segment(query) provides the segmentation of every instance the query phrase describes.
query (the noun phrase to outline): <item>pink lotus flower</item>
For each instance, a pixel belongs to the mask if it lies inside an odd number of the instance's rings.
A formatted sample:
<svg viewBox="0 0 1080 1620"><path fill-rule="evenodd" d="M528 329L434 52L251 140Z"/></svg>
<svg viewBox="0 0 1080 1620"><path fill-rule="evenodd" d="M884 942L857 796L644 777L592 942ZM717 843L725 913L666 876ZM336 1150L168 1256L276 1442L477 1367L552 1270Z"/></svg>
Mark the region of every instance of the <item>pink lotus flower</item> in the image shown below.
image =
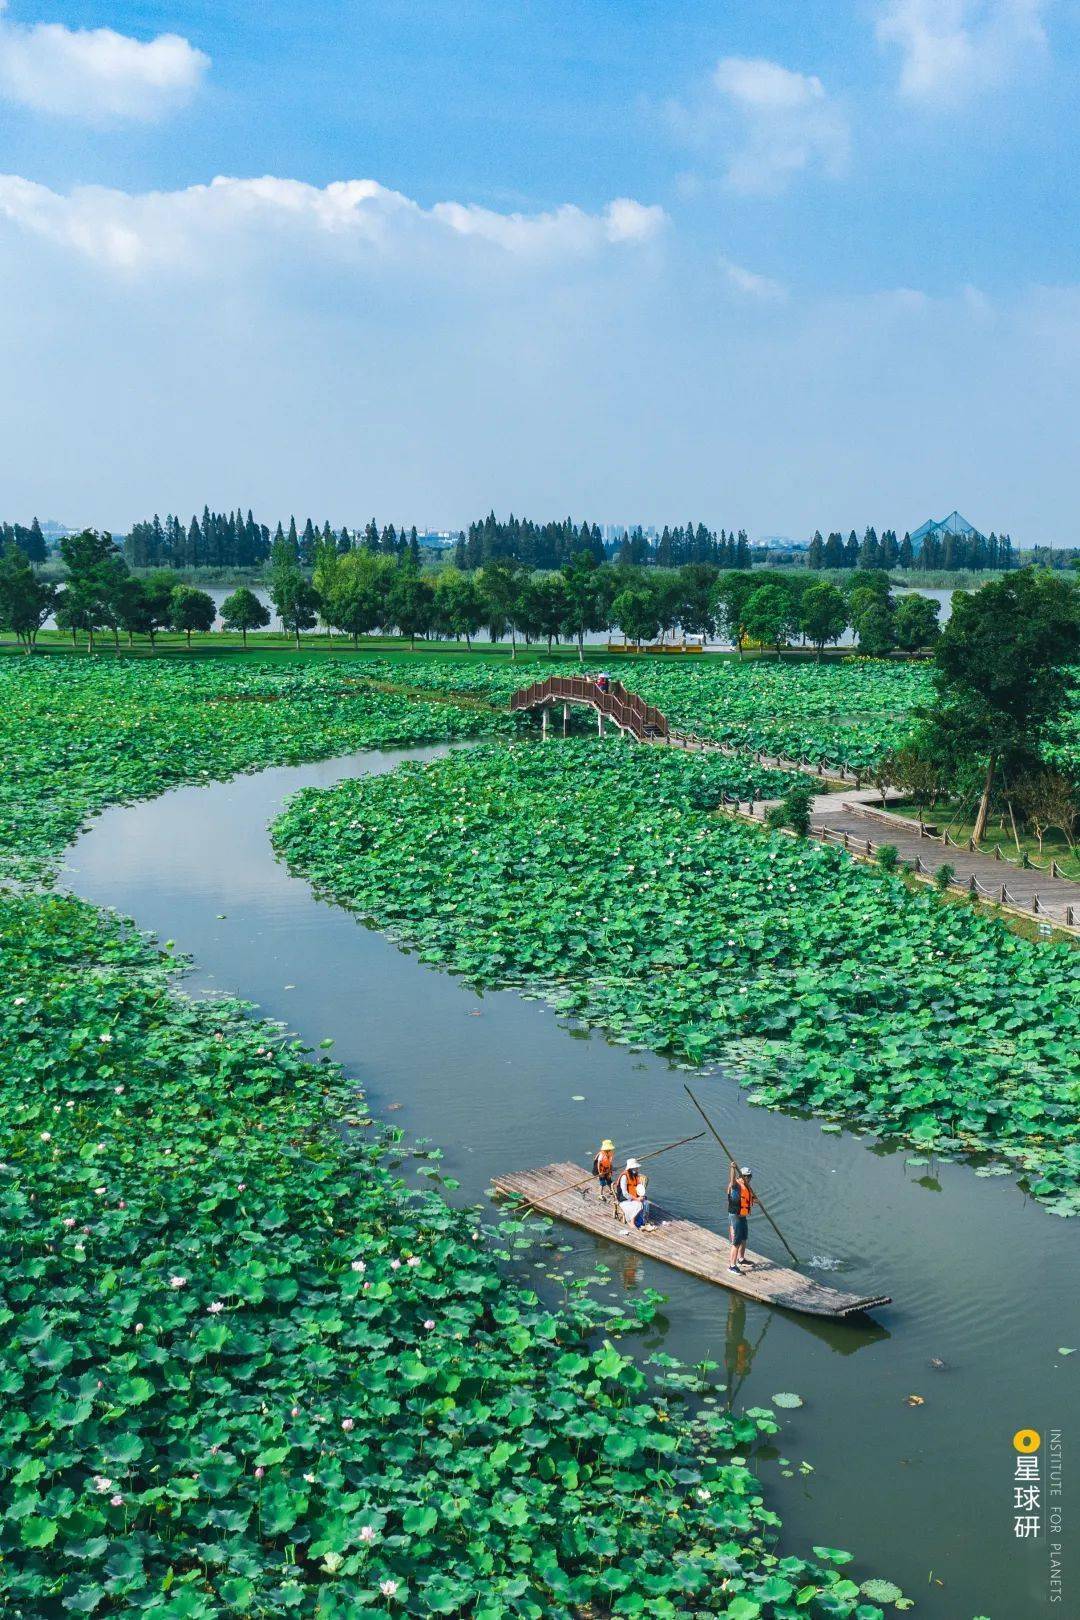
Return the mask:
<svg viewBox="0 0 1080 1620"><path fill-rule="evenodd" d="M359 1532L361 1541L367 1543L375 1542L376 1534L375 1528L369 1525L364 1525Z"/></svg>
<svg viewBox="0 0 1080 1620"><path fill-rule="evenodd" d="M113 1482L109 1478L96 1474L93 1478L94 1489L100 1494L107 1494L112 1488Z"/></svg>
<svg viewBox="0 0 1080 1620"><path fill-rule="evenodd" d="M306 1482L313 1485L315 1482L315 1475L312 1473L305 1473L303 1477Z"/></svg>
<svg viewBox="0 0 1080 1620"><path fill-rule="evenodd" d="M429 1331L433 1329L436 1325L434 1319L429 1318L424 1321L423 1325L425 1329Z"/></svg>
<svg viewBox="0 0 1080 1620"><path fill-rule="evenodd" d="M75 1217L66 1217L63 1222L64 1226L69 1229L74 1227L76 1223Z"/></svg>
<svg viewBox="0 0 1080 1620"><path fill-rule="evenodd" d="M110 1498L110 1505L114 1507L118 1507L122 1506L124 1502L123 1494L117 1493Z"/></svg>
<svg viewBox="0 0 1080 1620"><path fill-rule="evenodd" d="M47 1131L40 1132L40 1141L47 1142L51 1140L51 1133Z"/></svg>
<svg viewBox="0 0 1080 1620"><path fill-rule="evenodd" d="M137 1335L143 1331L144 1324L141 1322L136 1322L134 1326L134 1330Z"/></svg>
<svg viewBox="0 0 1080 1620"><path fill-rule="evenodd" d="M187 1279L179 1274L170 1276L169 1281L169 1286L174 1289L182 1288L186 1285Z"/></svg>
<svg viewBox="0 0 1080 1620"><path fill-rule="evenodd" d="M421 1263L421 1259L417 1256L413 1256L408 1259L407 1263L409 1267L418 1267Z"/></svg>
<svg viewBox="0 0 1080 1620"><path fill-rule="evenodd" d="M357 1273L364 1273L366 1270L366 1263L362 1260L354 1260L351 1264L351 1270Z"/></svg>
<svg viewBox="0 0 1080 1620"><path fill-rule="evenodd" d="M255 1467L254 1476L257 1479L262 1479L265 1473L265 1469L263 1466Z"/></svg>
<svg viewBox="0 0 1080 1620"><path fill-rule="evenodd" d="M355 1427L354 1419L348 1417L342 1420L341 1425L342 1431L349 1432Z"/></svg>
<svg viewBox="0 0 1080 1620"><path fill-rule="evenodd" d="M223 1302L219 1301L213 1301L207 1308L208 1314L217 1314L221 1312L225 1309Z"/></svg>
<svg viewBox="0 0 1080 1620"><path fill-rule="evenodd" d="M387 1579L380 1582L380 1591L385 1597L390 1598L394 1597L398 1590L398 1582L391 1579Z"/></svg>
<svg viewBox="0 0 1080 1620"><path fill-rule="evenodd" d="M400 1269L401 1261L396 1258L390 1261L390 1268L395 1270Z"/></svg>

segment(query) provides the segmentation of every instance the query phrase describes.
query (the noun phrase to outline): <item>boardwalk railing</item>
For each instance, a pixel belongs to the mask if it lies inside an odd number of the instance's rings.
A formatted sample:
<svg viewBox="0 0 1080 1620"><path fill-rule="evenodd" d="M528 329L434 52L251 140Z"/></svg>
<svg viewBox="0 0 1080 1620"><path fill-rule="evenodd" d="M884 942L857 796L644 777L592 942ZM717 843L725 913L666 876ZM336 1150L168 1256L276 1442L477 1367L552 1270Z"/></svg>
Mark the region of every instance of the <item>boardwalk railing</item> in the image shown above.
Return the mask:
<svg viewBox="0 0 1080 1620"><path fill-rule="evenodd" d="M987 886L973 873L966 876L950 875L947 886L976 897L1039 917L1054 918L1068 929L1075 929L1080 923L1080 910L1070 904L1048 903L1046 897L1036 893L1029 897L1013 895L1005 883ZM888 840L877 841L823 825L810 827L810 837L842 847L847 853L869 860L875 859L882 848L887 846ZM904 862L918 877L934 877L935 869L916 855L913 861ZM750 807L751 814L757 814L757 807Z"/></svg>
<svg viewBox="0 0 1080 1620"><path fill-rule="evenodd" d="M619 681L611 681L603 690L592 677L577 676L573 677L551 677L512 694L510 705L512 712L558 704L585 704L640 741L670 740L668 722L661 710L645 703L640 697L630 692Z"/></svg>

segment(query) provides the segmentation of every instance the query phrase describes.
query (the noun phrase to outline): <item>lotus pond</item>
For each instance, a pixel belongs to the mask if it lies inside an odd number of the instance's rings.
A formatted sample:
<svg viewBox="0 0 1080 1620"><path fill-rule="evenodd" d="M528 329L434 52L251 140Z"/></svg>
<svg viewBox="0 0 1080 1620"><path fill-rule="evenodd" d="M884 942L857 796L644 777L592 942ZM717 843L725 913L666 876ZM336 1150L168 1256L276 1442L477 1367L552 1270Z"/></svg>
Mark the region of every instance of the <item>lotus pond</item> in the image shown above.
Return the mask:
<svg viewBox="0 0 1080 1620"><path fill-rule="evenodd" d="M705 1375L658 1364L645 1373L614 1341L634 1322L578 1285L558 1311L506 1274L526 1240L513 1221L484 1234L472 1213L452 1210L436 1191L406 1191L390 1133L380 1135L332 1063L309 1063L296 1045L234 1003L192 1004L169 988L169 962L130 927L70 897L5 897L0 908L6 964L0 1035L19 1061L3 1083L1 1382L9 1404L0 1443L6 1510L0 1531L0 1602L12 1614L145 1613L180 1620L230 1613L350 1616L360 1611L567 1616L589 1602L626 1614L719 1613L736 1620L806 1613L880 1615L838 1571L847 1554L778 1559L766 1549L776 1524L741 1453L776 1422L765 1408L736 1417L705 1401ZM334 1122L347 1114L357 1127L343 1139ZM647 1322L656 1305L646 1296L635 1314Z"/></svg>
<svg viewBox="0 0 1080 1620"><path fill-rule="evenodd" d="M929 666L854 658L828 664L745 662L707 656L691 659L644 657L603 659L594 655L587 660L586 669L606 669L650 703L661 708L674 728L750 750L783 753L789 757L865 769L908 733L914 708L930 698ZM512 661L463 663L418 657L399 661L365 659L357 666L380 680L406 682L417 689L481 693L504 704L512 692L547 673L542 665L516 666ZM562 660L549 668L556 674L574 673Z"/></svg>
<svg viewBox="0 0 1080 1620"><path fill-rule="evenodd" d="M107 804L148 797L182 781L220 779L261 766L319 758L369 746L403 746L511 729L510 717L358 687L346 669L306 663L296 669L231 663L143 662L64 658L0 659L0 750L6 766L0 781L0 877L36 879L87 819Z"/></svg>
<svg viewBox="0 0 1080 1620"><path fill-rule="evenodd" d="M1027 1173L1033 1194L1060 1215L1080 1209L1080 1083L1075 1062L1080 1010L1080 970L1072 948L1029 945L989 917L907 889L901 880L851 862L834 849L769 833L709 813L724 786L729 760L652 750L613 740L481 747L422 767L297 795L273 828L275 848L316 886L419 950L423 960L452 968L479 984L509 984L547 995L559 1009L601 1026L616 1040L738 1070L756 1101L859 1123L943 1154L991 1152Z"/></svg>
<svg viewBox="0 0 1080 1620"><path fill-rule="evenodd" d="M8 891L0 894L3 1125L0 1149L0 1382L10 1402L0 1446L6 1509L0 1529L0 1602L14 1615L145 1613L180 1620L229 1614L347 1616L360 1612L568 1617L588 1605L626 1615L845 1616L881 1620L874 1593L843 1576L849 1553L820 1547L811 1561L773 1552L778 1518L765 1505L745 1453L777 1421L764 1406L736 1416L718 1406L709 1375L618 1348L619 1340L654 1316L656 1297L604 1305L579 1281L556 1308L518 1281L529 1238L512 1220L489 1232L434 1191L407 1190L395 1133L378 1131L334 1064L318 1063L237 1001L189 1002L173 986L173 961L120 919L70 897ZM339 688L338 673L30 662L4 668L8 762L0 826L8 878L49 876L59 849L86 817L113 800L154 795L170 784L353 747L471 734L491 716Z"/></svg>

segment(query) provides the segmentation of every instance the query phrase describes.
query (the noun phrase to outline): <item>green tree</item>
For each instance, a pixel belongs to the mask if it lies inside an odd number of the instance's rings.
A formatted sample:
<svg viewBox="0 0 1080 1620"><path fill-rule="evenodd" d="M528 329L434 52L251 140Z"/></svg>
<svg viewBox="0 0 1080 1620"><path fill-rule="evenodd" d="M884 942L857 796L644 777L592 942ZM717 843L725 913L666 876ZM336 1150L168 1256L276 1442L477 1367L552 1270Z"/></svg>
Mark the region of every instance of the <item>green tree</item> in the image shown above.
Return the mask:
<svg viewBox="0 0 1080 1620"><path fill-rule="evenodd" d="M976 845L984 837L996 775L1003 764L1012 779L1032 757L1039 757L1048 728L1061 718L1077 685L1071 667L1080 657L1080 585L1062 575L1030 568L1010 572L975 592L955 592L952 615L935 646L935 700L929 716L930 746L938 736L959 755L978 762L983 778L973 836Z"/></svg>
<svg viewBox="0 0 1080 1620"><path fill-rule="evenodd" d="M584 661L584 636L605 627L607 623L608 602L606 597L604 573L591 551L578 550L561 571L566 604L565 628L577 641L580 663Z"/></svg>
<svg viewBox="0 0 1080 1620"><path fill-rule="evenodd" d="M175 631L184 633L190 649L192 631L205 632L212 630L217 616L217 610L212 597L207 593L187 585L178 585L172 591L170 623Z"/></svg>
<svg viewBox="0 0 1080 1620"><path fill-rule="evenodd" d="M848 606L843 594L836 586L826 581L821 581L814 584L803 593L800 604L799 628L817 650L818 662L821 662L824 644L838 642L848 624Z"/></svg>
<svg viewBox="0 0 1080 1620"><path fill-rule="evenodd" d="M779 584L765 584L757 587L747 599L743 613L743 623L747 637L764 645L773 644L779 661L781 645L787 635L797 628L791 595Z"/></svg>
<svg viewBox="0 0 1080 1620"><path fill-rule="evenodd" d="M714 591L719 576L717 566L709 563L691 563L681 568L678 578L678 621L686 635L699 635L708 640L715 634L715 620Z"/></svg>
<svg viewBox="0 0 1080 1620"><path fill-rule="evenodd" d="M245 587L240 587L224 599L220 613L226 629L241 631L245 649L248 630L262 629L270 624L270 612L253 591Z"/></svg>
<svg viewBox="0 0 1080 1620"><path fill-rule="evenodd" d="M524 581L524 570L518 562L511 558L496 558L484 565L480 573L479 586L486 605L486 621L492 633L492 640L497 639L497 634L509 629L512 643L512 659L516 660L516 638L520 615L520 595Z"/></svg>
<svg viewBox="0 0 1080 1620"><path fill-rule="evenodd" d="M736 647L741 659L747 634L745 615L746 605L756 589L751 572L746 571L725 571L719 577L713 590L712 597L717 628L719 632L727 636Z"/></svg>
<svg viewBox="0 0 1080 1620"><path fill-rule="evenodd" d="M388 594L387 611L390 622L396 625L401 635L409 635L411 648L415 649L415 636L426 634L431 627L434 608L434 593L431 583L407 565L395 567Z"/></svg>
<svg viewBox="0 0 1080 1620"><path fill-rule="evenodd" d="M886 657L896 645L895 617L891 606L877 598L864 608L853 621L858 635L858 647L860 652L869 657Z"/></svg>
<svg viewBox="0 0 1080 1620"><path fill-rule="evenodd" d="M88 529L62 539L60 550L68 571L67 586L57 605L69 629L84 629L88 636L88 651L93 652L94 635L97 629L115 622L114 605L120 580L126 577L128 570L110 534Z"/></svg>
<svg viewBox="0 0 1080 1620"><path fill-rule="evenodd" d="M16 545L9 545L0 558L0 627L13 631L28 654L32 650L41 627L54 608L59 594L58 587L38 579L25 551Z"/></svg>
<svg viewBox="0 0 1080 1620"><path fill-rule="evenodd" d="M905 651L912 652L933 646L941 632L939 623L940 604L937 600L916 594L901 598L896 607L894 624L897 646Z"/></svg>
<svg viewBox="0 0 1080 1620"><path fill-rule="evenodd" d="M546 574L535 579L532 585L534 601L535 621L540 635L546 637L549 653L551 653L553 643L563 632L567 624L569 608L566 580L561 574Z"/></svg>
<svg viewBox="0 0 1080 1620"><path fill-rule="evenodd" d="M315 627L318 621L320 602L318 591L298 569L280 569L272 574L270 590L273 604L285 632L294 635L297 650L299 650L301 633Z"/></svg>
<svg viewBox="0 0 1080 1620"><path fill-rule="evenodd" d="M472 647L472 638L484 624L485 606L481 592L475 580L455 566L445 566L439 574L434 584L434 622L440 631L452 635L459 640L463 637L470 652Z"/></svg>
<svg viewBox="0 0 1080 1620"><path fill-rule="evenodd" d="M171 596L176 583L168 570L158 570L141 581L146 617L145 632L149 637L153 649L158 631L167 628L171 622Z"/></svg>
<svg viewBox="0 0 1080 1620"><path fill-rule="evenodd" d="M624 589L615 597L611 609L612 619L626 637L637 644L654 640L660 630L660 606L657 592L643 581L638 584Z"/></svg>
<svg viewBox="0 0 1080 1620"><path fill-rule="evenodd" d="M387 601L393 569L388 563L368 547L353 550L339 561L328 596L323 605L323 615L327 622L352 637L355 645L361 635L366 635L388 621Z"/></svg>
<svg viewBox="0 0 1080 1620"><path fill-rule="evenodd" d="M117 636L120 629L126 632L129 646L133 645L134 635L149 635L153 622L152 607L142 581L129 575L119 581L109 604L111 611L111 623Z"/></svg>

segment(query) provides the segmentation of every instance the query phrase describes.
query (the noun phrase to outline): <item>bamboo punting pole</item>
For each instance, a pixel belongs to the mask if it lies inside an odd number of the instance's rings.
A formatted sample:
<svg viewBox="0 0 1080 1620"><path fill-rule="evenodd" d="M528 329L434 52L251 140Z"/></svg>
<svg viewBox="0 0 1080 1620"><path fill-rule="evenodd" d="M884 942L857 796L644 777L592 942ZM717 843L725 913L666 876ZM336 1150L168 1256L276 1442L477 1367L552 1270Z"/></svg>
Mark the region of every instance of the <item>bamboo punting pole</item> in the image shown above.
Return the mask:
<svg viewBox="0 0 1080 1620"><path fill-rule="evenodd" d="M684 1084L684 1088L707 1125L709 1130L731 1162L737 1164L736 1160L722 1139L689 1086ZM800 1263L794 1251L759 1197L755 1194L756 1201L787 1251L796 1264Z"/></svg>

